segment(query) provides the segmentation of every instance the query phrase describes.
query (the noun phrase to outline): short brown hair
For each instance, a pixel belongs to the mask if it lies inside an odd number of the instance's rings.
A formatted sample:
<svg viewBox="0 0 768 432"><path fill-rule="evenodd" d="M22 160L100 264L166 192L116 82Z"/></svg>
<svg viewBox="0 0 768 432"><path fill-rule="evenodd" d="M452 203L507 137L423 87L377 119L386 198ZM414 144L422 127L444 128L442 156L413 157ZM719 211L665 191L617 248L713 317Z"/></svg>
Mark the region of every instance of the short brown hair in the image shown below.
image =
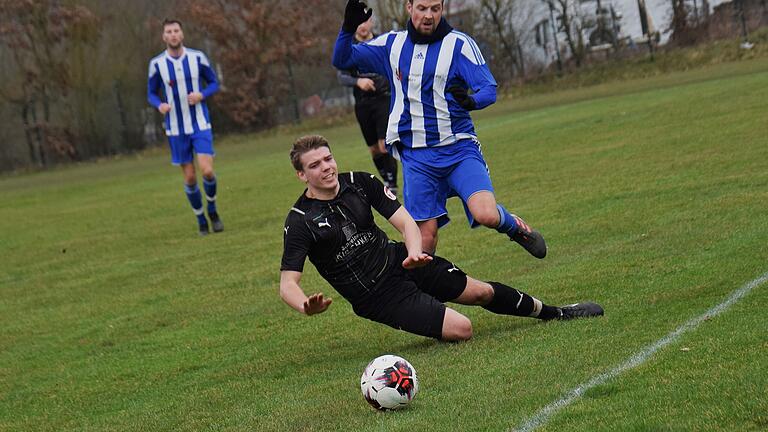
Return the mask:
<svg viewBox="0 0 768 432"><path fill-rule="evenodd" d="M294 143L290 155L291 162L294 168L298 171L303 171L303 167L300 159L302 155L312 150L323 147L327 147L330 151L330 146L327 140L323 137L319 135L309 135L298 138Z"/></svg>
<svg viewBox="0 0 768 432"><path fill-rule="evenodd" d="M164 30L167 25L178 24L181 29L183 29L183 26L181 21L177 19L173 18L165 18L163 21L162 26Z"/></svg>

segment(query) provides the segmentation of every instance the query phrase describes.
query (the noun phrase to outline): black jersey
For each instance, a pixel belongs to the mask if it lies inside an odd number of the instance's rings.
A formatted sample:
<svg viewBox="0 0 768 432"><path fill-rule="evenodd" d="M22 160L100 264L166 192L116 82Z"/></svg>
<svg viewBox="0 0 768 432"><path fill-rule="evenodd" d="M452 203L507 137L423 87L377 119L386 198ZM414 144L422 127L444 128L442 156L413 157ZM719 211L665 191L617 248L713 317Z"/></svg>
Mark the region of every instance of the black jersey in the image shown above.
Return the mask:
<svg viewBox="0 0 768 432"><path fill-rule="evenodd" d="M308 198L305 191L291 209L284 225L284 250L280 270L302 272L306 256L314 264L320 274L343 296L354 306L373 292L388 268L392 266L394 253L387 236L375 223L371 208L375 209L388 220L401 206L394 195L373 175L364 172L339 173L340 190L333 200L320 200Z"/></svg>

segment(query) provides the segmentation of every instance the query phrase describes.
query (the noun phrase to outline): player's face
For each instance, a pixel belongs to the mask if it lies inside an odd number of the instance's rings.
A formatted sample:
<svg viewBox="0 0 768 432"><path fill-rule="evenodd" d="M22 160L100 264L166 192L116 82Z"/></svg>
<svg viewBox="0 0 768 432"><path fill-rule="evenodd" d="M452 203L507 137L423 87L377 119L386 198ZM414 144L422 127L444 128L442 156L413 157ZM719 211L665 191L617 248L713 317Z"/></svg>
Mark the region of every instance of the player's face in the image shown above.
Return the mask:
<svg viewBox="0 0 768 432"><path fill-rule="evenodd" d="M172 23L164 26L163 35L163 40L169 48L173 49L177 49L181 47L184 37L183 32L180 25L176 23Z"/></svg>
<svg viewBox="0 0 768 432"><path fill-rule="evenodd" d="M435 31L443 13L443 0L414 0L407 3L407 9L414 27L419 33L426 35L431 35Z"/></svg>
<svg viewBox="0 0 768 432"><path fill-rule="evenodd" d="M338 186L338 174L336 162L328 147L321 147L304 153L300 158L304 170L296 172L301 180L307 183L308 187L311 192L333 192Z"/></svg>

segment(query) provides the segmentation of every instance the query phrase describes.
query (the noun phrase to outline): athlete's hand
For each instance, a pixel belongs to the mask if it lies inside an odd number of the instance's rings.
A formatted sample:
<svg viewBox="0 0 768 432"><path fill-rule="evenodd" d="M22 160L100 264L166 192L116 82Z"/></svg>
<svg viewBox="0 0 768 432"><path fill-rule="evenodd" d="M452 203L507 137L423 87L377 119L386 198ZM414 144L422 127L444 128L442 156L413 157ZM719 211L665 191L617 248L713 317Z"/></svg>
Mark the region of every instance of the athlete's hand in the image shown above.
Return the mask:
<svg viewBox="0 0 768 432"><path fill-rule="evenodd" d="M376 89L374 81L368 78L358 78L357 83L356 82L357 87L361 89L362 91L371 92L375 91Z"/></svg>
<svg viewBox="0 0 768 432"><path fill-rule="evenodd" d="M476 104L473 98L468 94L467 89L459 86L452 86L446 90L453 95L454 99L458 102L460 106L467 110L472 110L476 108Z"/></svg>
<svg viewBox="0 0 768 432"><path fill-rule="evenodd" d="M158 110L161 114L165 114L168 113L171 109L170 105L167 103L162 103L158 106Z"/></svg>
<svg viewBox="0 0 768 432"><path fill-rule="evenodd" d="M310 296L306 300L303 305L304 313L308 316L321 313L325 311L329 307L333 300L329 298L324 298L322 293L318 293Z"/></svg>
<svg viewBox="0 0 768 432"><path fill-rule="evenodd" d="M366 3L361 2L358 0L348 0L345 10L344 20L342 26L343 30L348 33L354 33L359 25L367 21L372 15L373 9L367 7Z"/></svg>
<svg viewBox="0 0 768 432"><path fill-rule="evenodd" d="M402 263L403 267L408 270L417 268L422 267L426 265L433 260L433 257L428 254L422 252L416 255L409 255Z"/></svg>
<svg viewBox="0 0 768 432"><path fill-rule="evenodd" d="M193 92L189 94L188 94L187 98L189 105L195 105L204 99L202 93L198 92Z"/></svg>

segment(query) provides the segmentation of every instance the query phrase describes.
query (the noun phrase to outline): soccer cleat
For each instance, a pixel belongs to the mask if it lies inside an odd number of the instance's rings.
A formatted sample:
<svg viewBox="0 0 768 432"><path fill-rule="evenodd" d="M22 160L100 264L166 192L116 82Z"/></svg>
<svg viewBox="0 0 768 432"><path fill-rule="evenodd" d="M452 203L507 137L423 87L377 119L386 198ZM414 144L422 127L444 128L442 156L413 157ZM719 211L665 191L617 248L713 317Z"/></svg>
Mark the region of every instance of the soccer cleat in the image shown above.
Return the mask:
<svg viewBox="0 0 768 432"><path fill-rule="evenodd" d="M209 234L209 226L206 224L201 224L203 225L199 225L199 235L201 236L205 236Z"/></svg>
<svg viewBox="0 0 768 432"><path fill-rule="evenodd" d="M527 251L536 258L543 259L547 253L547 247L543 236L537 231L532 229L519 217L515 215L511 215L515 220L516 224L516 228L509 232L508 234L511 239L519 244Z"/></svg>
<svg viewBox="0 0 768 432"><path fill-rule="evenodd" d="M569 320L577 318L583 318L600 316L604 316L604 310L600 305L590 302L586 302L582 303L578 303L566 306L559 307L561 313L560 317L554 318L561 320Z"/></svg>
<svg viewBox="0 0 768 432"><path fill-rule="evenodd" d="M218 213L212 213L208 215L211 220L213 231L214 233L218 233L224 231L224 227L223 223L218 215Z"/></svg>

